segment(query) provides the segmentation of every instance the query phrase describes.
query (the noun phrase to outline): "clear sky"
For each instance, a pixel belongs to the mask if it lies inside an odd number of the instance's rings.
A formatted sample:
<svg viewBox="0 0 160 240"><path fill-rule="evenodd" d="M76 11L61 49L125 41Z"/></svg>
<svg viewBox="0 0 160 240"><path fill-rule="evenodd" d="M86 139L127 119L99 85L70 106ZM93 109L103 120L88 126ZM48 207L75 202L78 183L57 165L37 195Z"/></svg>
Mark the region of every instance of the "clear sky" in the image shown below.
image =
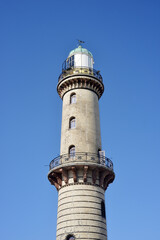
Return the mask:
<svg viewBox="0 0 160 240"><path fill-rule="evenodd" d="M0 124L1 131L0 154L1 165L0 184L1 195L0 200L0 239L7 240L55 240L56 232L57 190L47 181L48 163L59 154L60 142L61 114L62 102L56 91L58 77L61 72L61 64L67 57L69 52L77 46L76 38L86 41L84 46L93 53L95 63L94 68L101 71L105 86L105 92L100 101L100 112L102 143L102 148L106 151L106 155L112 159L116 176L115 182L110 185L106 193L106 207L108 236L108 240L141 240L160 239L160 143L160 114L159 110L160 98L160 0L83 0L79 1L30 0L1 0L0 5Z"/></svg>

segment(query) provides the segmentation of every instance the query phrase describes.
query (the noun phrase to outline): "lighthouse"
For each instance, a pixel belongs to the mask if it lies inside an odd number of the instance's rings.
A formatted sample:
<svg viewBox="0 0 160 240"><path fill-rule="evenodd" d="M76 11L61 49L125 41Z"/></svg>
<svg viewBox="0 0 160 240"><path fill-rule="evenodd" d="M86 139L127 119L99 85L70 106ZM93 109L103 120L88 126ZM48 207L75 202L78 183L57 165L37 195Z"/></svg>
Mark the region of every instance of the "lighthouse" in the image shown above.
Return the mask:
<svg viewBox="0 0 160 240"><path fill-rule="evenodd" d="M62 65L62 71L59 77L57 87L57 91L63 102L62 111L60 156L56 157L50 162L49 169L48 178L51 184L54 185L58 192L57 227L56 240L107 240L106 214L105 209L105 192L109 184L113 182L115 175L113 169L113 163L105 154L105 150L102 149L101 140L99 112L99 101L104 91L104 85L101 73L93 68L94 62L92 53L80 45L70 52L67 58Z"/></svg>

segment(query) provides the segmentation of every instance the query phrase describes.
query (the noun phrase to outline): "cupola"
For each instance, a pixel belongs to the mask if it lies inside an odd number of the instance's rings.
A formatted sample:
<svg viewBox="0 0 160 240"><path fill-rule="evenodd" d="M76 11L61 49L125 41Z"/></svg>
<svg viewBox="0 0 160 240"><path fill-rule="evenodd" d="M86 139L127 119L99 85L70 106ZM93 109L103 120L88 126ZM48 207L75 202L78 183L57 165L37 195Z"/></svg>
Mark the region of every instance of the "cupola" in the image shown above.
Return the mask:
<svg viewBox="0 0 160 240"><path fill-rule="evenodd" d="M93 66L94 62L92 53L85 48L83 48L80 44L79 46L70 52L67 59L64 62L62 66L62 69L66 69L64 70L71 68L76 67L74 68L80 67L89 68L93 69Z"/></svg>

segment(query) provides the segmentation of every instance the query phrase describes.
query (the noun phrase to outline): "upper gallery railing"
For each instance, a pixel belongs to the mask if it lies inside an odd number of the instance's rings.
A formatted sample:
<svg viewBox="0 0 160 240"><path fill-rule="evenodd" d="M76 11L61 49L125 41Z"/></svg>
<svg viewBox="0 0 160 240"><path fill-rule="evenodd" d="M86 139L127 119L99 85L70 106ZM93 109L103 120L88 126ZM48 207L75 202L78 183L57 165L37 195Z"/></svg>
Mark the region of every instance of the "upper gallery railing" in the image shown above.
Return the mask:
<svg viewBox="0 0 160 240"><path fill-rule="evenodd" d="M83 66L79 67L72 67L67 69L63 69L61 74L60 75L58 79L58 82L62 81L65 77L72 75L78 75L80 74L85 75L90 75L95 77L101 82L103 82L102 75L101 77L100 71L98 71L92 68L82 67Z"/></svg>
<svg viewBox="0 0 160 240"><path fill-rule="evenodd" d="M50 170L54 168L63 164L64 164L72 162L91 162L100 164L107 167L111 170L113 170L113 165L112 161L108 158L94 153L87 153L78 152L71 154L67 154L61 155L55 158L50 162L49 167Z"/></svg>

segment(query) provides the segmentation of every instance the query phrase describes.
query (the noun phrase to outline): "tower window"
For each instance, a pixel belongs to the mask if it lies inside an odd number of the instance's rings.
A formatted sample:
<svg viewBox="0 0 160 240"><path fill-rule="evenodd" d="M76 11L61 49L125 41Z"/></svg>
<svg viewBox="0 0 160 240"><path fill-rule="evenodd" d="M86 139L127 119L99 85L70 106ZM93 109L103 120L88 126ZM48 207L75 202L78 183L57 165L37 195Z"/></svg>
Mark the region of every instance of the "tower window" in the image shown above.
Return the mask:
<svg viewBox="0 0 160 240"><path fill-rule="evenodd" d="M75 157L75 146L73 145L69 147L69 153L70 157Z"/></svg>
<svg viewBox="0 0 160 240"><path fill-rule="evenodd" d="M74 92L72 95L71 93L70 100L70 104L76 103L76 94Z"/></svg>
<svg viewBox="0 0 160 240"><path fill-rule="evenodd" d="M69 128L72 129L76 127L76 121L75 117L71 117L69 121Z"/></svg>
<svg viewBox="0 0 160 240"><path fill-rule="evenodd" d="M102 217L106 219L105 206L105 204L103 200L101 202L101 213Z"/></svg>
<svg viewBox="0 0 160 240"><path fill-rule="evenodd" d="M67 240L75 240L75 237L72 235L68 235L66 239Z"/></svg>

